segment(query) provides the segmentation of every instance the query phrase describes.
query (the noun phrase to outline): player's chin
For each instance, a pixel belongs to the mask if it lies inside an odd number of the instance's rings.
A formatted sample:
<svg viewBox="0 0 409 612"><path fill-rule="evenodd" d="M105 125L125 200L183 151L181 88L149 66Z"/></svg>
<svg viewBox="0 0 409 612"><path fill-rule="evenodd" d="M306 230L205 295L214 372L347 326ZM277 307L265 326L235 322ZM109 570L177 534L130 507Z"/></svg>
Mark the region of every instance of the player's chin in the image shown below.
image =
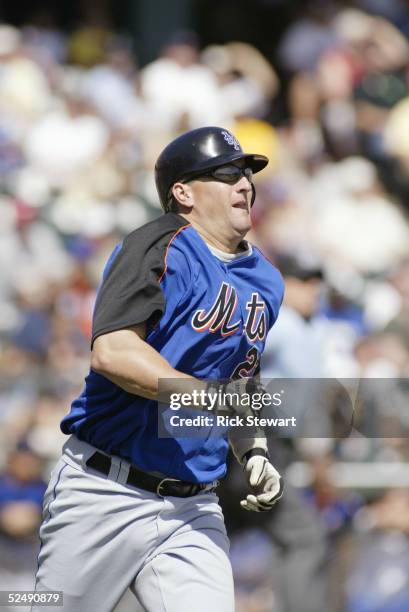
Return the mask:
<svg viewBox="0 0 409 612"><path fill-rule="evenodd" d="M251 218L249 210L244 208L232 207L231 218L232 224L236 230L241 231L248 231L251 227Z"/></svg>

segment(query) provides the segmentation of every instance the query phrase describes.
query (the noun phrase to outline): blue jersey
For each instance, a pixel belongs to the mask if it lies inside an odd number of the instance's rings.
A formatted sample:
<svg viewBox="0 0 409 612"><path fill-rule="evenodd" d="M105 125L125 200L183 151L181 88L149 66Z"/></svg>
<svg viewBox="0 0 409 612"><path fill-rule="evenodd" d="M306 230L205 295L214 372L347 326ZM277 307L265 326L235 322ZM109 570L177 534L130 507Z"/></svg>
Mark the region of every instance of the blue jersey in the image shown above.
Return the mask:
<svg viewBox="0 0 409 612"><path fill-rule="evenodd" d="M146 342L154 348L176 369L198 378L223 379L254 376L258 371L260 358L268 331L276 320L283 296L283 283L280 273L256 248L227 263L214 256L197 231L180 215L168 213L128 235L112 254L105 269L94 312L92 343L99 335L147 322ZM85 386L80 396L73 401L70 412L61 423L62 431L77 437L108 453L126 459L141 469L196 483L210 482L225 475L228 444L226 437L192 438L159 438L158 433L158 403L127 392L91 369L85 380Z"/></svg>

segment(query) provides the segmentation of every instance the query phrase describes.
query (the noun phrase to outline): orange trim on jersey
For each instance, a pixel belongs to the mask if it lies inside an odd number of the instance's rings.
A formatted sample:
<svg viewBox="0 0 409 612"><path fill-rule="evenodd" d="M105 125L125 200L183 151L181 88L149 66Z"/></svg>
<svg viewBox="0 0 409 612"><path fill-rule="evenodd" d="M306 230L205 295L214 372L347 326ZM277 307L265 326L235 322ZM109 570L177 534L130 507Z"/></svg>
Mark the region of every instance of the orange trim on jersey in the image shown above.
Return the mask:
<svg viewBox="0 0 409 612"><path fill-rule="evenodd" d="M158 280L159 284L161 282L167 270L167 258L169 249L173 241L181 231L191 226L190 222L188 224L181 227L174 233L169 242L166 248L164 259L164 263L165 263L164 269Z"/></svg>

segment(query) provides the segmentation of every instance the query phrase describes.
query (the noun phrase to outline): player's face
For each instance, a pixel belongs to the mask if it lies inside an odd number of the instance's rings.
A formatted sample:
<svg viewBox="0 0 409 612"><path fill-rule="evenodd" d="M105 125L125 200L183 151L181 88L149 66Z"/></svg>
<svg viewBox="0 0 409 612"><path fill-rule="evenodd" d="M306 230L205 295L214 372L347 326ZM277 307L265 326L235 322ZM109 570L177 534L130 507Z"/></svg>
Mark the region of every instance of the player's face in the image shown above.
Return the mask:
<svg viewBox="0 0 409 612"><path fill-rule="evenodd" d="M202 220L208 219L216 231L240 237L246 234L251 227L250 211L252 195L251 170L245 167L244 159L218 168L212 175L201 177L191 183L195 204L195 213L200 216ZM238 168L241 172L233 171Z"/></svg>

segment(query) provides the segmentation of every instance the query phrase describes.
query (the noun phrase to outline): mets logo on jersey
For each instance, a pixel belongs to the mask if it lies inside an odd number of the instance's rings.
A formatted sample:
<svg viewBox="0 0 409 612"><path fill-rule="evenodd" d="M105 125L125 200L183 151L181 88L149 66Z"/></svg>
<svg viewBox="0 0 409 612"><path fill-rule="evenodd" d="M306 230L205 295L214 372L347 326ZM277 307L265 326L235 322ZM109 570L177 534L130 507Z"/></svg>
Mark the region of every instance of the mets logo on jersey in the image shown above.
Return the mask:
<svg viewBox="0 0 409 612"><path fill-rule="evenodd" d="M238 298L236 289L224 281L221 286L218 294L212 306L207 312L203 309L196 310L192 318L192 326L195 331L200 332L208 331L214 333L220 330L221 336L229 336L237 332L240 327L240 318L234 316L238 303ZM243 331L251 342L265 339L267 326L266 321L265 303L260 298L258 292L253 292L250 299L246 304L247 316Z"/></svg>

